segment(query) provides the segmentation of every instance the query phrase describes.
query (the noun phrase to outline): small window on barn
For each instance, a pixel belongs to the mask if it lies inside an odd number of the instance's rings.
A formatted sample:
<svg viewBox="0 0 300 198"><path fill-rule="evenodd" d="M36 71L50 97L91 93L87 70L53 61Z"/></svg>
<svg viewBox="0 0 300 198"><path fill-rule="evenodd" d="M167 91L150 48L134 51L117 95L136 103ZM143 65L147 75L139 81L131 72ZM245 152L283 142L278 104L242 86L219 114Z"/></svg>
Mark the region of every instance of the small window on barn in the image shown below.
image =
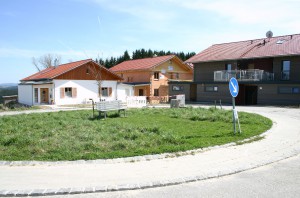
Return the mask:
<svg viewBox="0 0 300 198"><path fill-rule="evenodd" d="M86 68L86 74L90 74L89 68Z"/></svg>
<svg viewBox="0 0 300 198"><path fill-rule="evenodd" d="M281 94L299 94L300 92L300 87L279 87L278 89L278 93Z"/></svg>
<svg viewBox="0 0 300 198"><path fill-rule="evenodd" d="M183 86L175 85L173 85L172 88L173 91L182 91L183 90Z"/></svg>
<svg viewBox="0 0 300 198"><path fill-rule="evenodd" d="M230 71L232 70L232 65L230 64L225 64L225 70Z"/></svg>
<svg viewBox="0 0 300 198"><path fill-rule="evenodd" d="M159 72L154 72L154 78L155 80L159 80Z"/></svg>
<svg viewBox="0 0 300 198"><path fill-rule="evenodd" d="M205 92L217 92L218 91L218 87L216 86L206 86L205 88Z"/></svg>

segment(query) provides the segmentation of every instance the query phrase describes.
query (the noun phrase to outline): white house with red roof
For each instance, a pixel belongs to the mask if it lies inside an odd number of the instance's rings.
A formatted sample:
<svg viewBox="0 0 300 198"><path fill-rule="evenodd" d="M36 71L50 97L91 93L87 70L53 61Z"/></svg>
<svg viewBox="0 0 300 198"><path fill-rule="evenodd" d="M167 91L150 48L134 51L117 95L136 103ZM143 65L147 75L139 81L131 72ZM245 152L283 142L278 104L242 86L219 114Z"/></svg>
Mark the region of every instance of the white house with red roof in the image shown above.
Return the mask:
<svg viewBox="0 0 300 198"><path fill-rule="evenodd" d="M18 86L18 102L24 104L29 105L54 104L59 105L88 103L91 98L95 101L104 100L115 100L125 96L119 94L125 94L125 89L128 89L127 94L132 95L132 87L118 83L123 79L113 72L98 64L91 59L86 60L83 60L60 65L56 67L50 67L25 78L19 81L22 81ZM119 85L119 91L117 90Z"/></svg>
<svg viewBox="0 0 300 198"><path fill-rule="evenodd" d="M201 102L207 102L211 103L220 100L224 103L231 103L231 97L228 86L228 82L232 76L238 80L240 89L235 103L242 105L300 105L300 34L289 35L242 41L228 43L216 44L195 55L185 62L194 64L194 80L190 83L182 83L170 82L171 86L183 87L181 92L186 95L186 100ZM170 89L171 94L175 92Z"/></svg>

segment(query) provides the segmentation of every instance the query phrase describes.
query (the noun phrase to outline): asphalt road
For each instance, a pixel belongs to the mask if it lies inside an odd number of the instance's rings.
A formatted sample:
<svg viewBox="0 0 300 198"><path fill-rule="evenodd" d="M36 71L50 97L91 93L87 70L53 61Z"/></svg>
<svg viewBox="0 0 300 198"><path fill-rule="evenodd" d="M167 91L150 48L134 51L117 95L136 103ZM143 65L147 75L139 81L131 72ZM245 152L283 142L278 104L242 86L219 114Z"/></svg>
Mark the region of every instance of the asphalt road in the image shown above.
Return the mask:
<svg viewBox="0 0 300 198"><path fill-rule="evenodd" d="M130 197L135 198L149 198L182 197L231 197L276 197L280 198L285 197L299 197L300 193L300 155L262 167L251 170L228 176L213 179L166 187L145 189L141 190L125 191L101 193L84 194L60 196L44 196L44 198L96 198L113 198L117 197L124 198Z"/></svg>

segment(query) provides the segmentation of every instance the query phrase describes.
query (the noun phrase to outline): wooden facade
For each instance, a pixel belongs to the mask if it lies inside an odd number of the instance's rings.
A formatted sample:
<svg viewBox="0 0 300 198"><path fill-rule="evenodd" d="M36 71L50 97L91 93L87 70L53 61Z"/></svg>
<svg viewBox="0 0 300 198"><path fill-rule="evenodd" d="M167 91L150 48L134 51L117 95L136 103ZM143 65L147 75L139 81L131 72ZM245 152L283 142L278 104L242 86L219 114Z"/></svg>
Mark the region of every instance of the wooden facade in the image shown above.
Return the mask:
<svg viewBox="0 0 300 198"><path fill-rule="evenodd" d="M77 80L94 80L98 79L103 80L119 80L122 78L104 68L100 68L98 65L93 62L90 62L83 65L72 70L62 74L54 78L55 79L61 79L70 80L68 79Z"/></svg>
<svg viewBox="0 0 300 198"><path fill-rule="evenodd" d="M192 80L193 76L193 70L188 66L182 63L177 57L173 57L173 58L149 69L130 70L116 71L114 72L123 78L122 82L127 83L144 83L149 85L135 86L134 90L135 96L140 96L143 91L143 96L147 96L149 103L161 103L168 102L170 94L169 93L169 86L168 82L171 80Z"/></svg>
<svg viewBox="0 0 300 198"><path fill-rule="evenodd" d="M229 92L228 82L214 82L214 71L225 70L226 64L232 64L232 69L248 69L250 67L254 69L258 69L274 73L274 79L270 81L246 82L239 82L239 88L240 86L239 94L236 100L237 105L300 105L300 56L281 56L283 57L278 57L254 59L236 60L222 61L199 63L194 64L194 83L181 83L171 82L169 90L170 94L186 94L186 101L194 101L196 95L196 101L212 103L220 100L224 103L231 103L231 96ZM282 73L283 61L290 61L289 79L282 79ZM175 91L171 88L174 86L182 86L185 88L180 91Z"/></svg>

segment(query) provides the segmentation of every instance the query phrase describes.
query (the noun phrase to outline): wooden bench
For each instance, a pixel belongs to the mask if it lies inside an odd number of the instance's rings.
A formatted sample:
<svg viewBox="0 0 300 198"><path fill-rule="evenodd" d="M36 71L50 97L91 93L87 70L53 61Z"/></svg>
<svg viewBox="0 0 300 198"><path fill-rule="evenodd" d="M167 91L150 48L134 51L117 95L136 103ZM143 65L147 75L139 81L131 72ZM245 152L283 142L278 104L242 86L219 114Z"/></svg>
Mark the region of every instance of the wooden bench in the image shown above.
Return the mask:
<svg viewBox="0 0 300 198"><path fill-rule="evenodd" d="M127 104L123 102L120 100L116 100L114 101L106 101L96 102L96 110L99 111L99 117L100 119L103 112L104 116L105 119L108 111L118 110L119 115L121 110L122 111L124 112L124 116L126 116L126 111L125 111L127 108Z"/></svg>

